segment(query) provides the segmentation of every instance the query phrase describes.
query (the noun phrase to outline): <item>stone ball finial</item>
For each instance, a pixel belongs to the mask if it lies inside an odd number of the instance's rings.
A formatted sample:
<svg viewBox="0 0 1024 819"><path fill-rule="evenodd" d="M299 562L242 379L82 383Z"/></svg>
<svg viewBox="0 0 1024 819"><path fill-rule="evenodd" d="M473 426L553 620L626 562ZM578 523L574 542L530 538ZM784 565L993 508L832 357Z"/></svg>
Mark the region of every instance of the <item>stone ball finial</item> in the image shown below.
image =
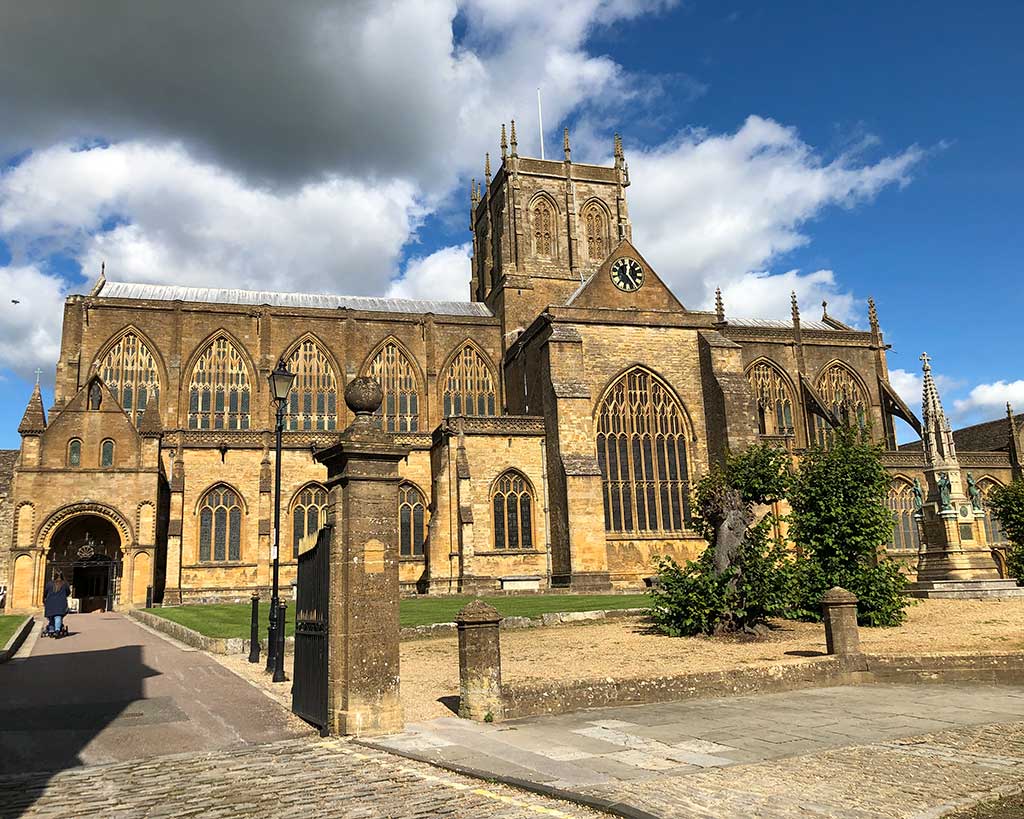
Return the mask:
<svg viewBox="0 0 1024 819"><path fill-rule="evenodd" d="M345 387L344 398L347 406L357 417L366 417L372 415L381 405L383 398L382 388L376 380L367 376L362 376L354 379Z"/></svg>

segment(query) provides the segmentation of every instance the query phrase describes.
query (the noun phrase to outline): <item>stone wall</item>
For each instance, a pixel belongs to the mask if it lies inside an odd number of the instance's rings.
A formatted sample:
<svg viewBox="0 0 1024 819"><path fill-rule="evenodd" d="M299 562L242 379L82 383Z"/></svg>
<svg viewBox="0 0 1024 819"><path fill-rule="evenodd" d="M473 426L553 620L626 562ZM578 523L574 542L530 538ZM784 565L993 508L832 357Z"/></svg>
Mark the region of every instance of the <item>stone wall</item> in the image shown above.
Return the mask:
<svg viewBox="0 0 1024 819"><path fill-rule="evenodd" d="M14 503L13 490L14 470L19 454L19 450L0 450L0 584L10 588L11 583L10 572L10 556L11 543L14 531Z"/></svg>

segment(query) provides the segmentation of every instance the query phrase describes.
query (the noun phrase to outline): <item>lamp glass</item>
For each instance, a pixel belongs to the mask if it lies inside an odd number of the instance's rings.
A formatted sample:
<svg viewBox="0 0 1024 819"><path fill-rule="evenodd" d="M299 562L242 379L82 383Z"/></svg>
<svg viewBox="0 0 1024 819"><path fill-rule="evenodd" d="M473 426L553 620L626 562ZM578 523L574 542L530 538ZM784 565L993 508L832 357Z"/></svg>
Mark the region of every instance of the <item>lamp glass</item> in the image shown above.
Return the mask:
<svg viewBox="0 0 1024 819"><path fill-rule="evenodd" d="M289 394L296 375L288 370L283 361L279 361L278 366L269 374L269 381L272 394L275 400L282 402L287 400Z"/></svg>

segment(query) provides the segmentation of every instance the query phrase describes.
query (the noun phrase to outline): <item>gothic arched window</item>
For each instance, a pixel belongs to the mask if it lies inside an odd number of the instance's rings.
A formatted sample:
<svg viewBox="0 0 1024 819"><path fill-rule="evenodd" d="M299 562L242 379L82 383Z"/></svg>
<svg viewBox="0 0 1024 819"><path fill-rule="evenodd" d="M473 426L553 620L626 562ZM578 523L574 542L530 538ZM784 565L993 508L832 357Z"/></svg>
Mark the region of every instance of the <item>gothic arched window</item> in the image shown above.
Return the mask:
<svg viewBox="0 0 1024 819"><path fill-rule="evenodd" d="M77 439L72 439L68 445L68 466L76 468L81 466L81 440Z"/></svg>
<svg viewBox="0 0 1024 819"><path fill-rule="evenodd" d="M189 388L189 408L188 425L189 429L244 430L250 426L250 381L249 372L242 357L232 343L226 337L222 336L211 341L194 365Z"/></svg>
<svg viewBox="0 0 1024 819"><path fill-rule="evenodd" d="M114 452L115 446L114 441L110 439L106 439L101 443L100 462L101 467L107 468L113 466L114 462Z"/></svg>
<svg viewBox="0 0 1024 819"><path fill-rule="evenodd" d="M889 550L895 552L918 552L920 547L920 533L919 524L915 517L912 485L903 480L898 480L893 482L888 494L887 501L893 520L893 532Z"/></svg>
<svg viewBox="0 0 1024 819"><path fill-rule="evenodd" d="M456 415L468 415L491 416L496 415L496 393L491 372L484 359L473 345L467 342L458 352L446 370L443 380L443 405L445 417Z"/></svg>
<svg viewBox="0 0 1024 819"><path fill-rule="evenodd" d="M423 495L417 487L410 483L402 483L399 488L399 519L400 557L418 557L423 555L427 535L426 520L426 504Z"/></svg>
<svg viewBox="0 0 1024 819"><path fill-rule="evenodd" d="M616 532L681 532L688 526L691 519L686 442L687 425L683 408L668 386L650 371L638 366L624 373L609 389L597 410L597 439L598 459L603 481L606 530Z"/></svg>
<svg viewBox="0 0 1024 819"><path fill-rule="evenodd" d="M367 373L380 384L383 394L382 403L376 414L378 427L388 432L414 432L418 430L418 420L419 400L417 386L417 378L414 367L397 343L390 341L384 344L371 363Z"/></svg>
<svg viewBox="0 0 1024 819"><path fill-rule="evenodd" d="M794 431L792 395L784 377L774 365L762 361L754 365L748 373L748 378L757 402L759 432L763 435L792 435Z"/></svg>
<svg viewBox="0 0 1024 819"><path fill-rule="evenodd" d="M149 401L158 399L160 390L159 373L155 357L135 332L126 332L107 352L99 367L100 377L133 422L138 423Z"/></svg>
<svg viewBox="0 0 1024 819"><path fill-rule="evenodd" d="M594 203L585 207L583 215L583 221L588 257L591 261L601 261L608 255L608 249L606 248L607 222L604 212L600 205Z"/></svg>
<svg viewBox="0 0 1024 819"><path fill-rule="evenodd" d="M305 339L288 359L287 367L296 377L289 395L286 428L290 430L335 430L337 426L337 385L334 370L326 354L313 339Z"/></svg>
<svg viewBox="0 0 1024 819"><path fill-rule="evenodd" d="M868 422L868 400L861 387L848 369L837 363L833 363L820 376L817 383L818 392L827 406L843 425L865 429ZM821 446L829 446L833 437L833 431L827 420L818 415L814 415L815 439Z"/></svg>
<svg viewBox="0 0 1024 819"><path fill-rule="evenodd" d="M492 502L494 530L494 548L499 551L514 550L533 550L533 511L534 505L531 489L525 477L517 471L510 470L497 478L492 491Z"/></svg>
<svg viewBox="0 0 1024 819"><path fill-rule="evenodd" d="M327 490L319 484L312 484L305 487L296 495L291 507L292 523L292 557L298 557L300 544L304 538L317 533L326 523L328 495Z"/></svg>
<svg viewBox="0 0 1024 819"><path fill-rule="evenodd" d="M1002 485L991 478L983 478L979 483L979 488L982 493L984 514L983 523L987 544L992 545L1004 544L1007 539L1003 532L999 521L993 514L987 501L989 493L995 488Z"/></svg>
<svg viewBox="0 0 1024 819"><path fill-rule="evenodd" d="M233 489L223 485L217 485L207 491L200 504L199 515L199 562L220 561L237 561L241 559L241 539L242 511L239 498Z"/></svg>
<svg viewBox="0 0 1024 819"><path fill-rule="evenodd" d="M555 219L552 207L546 199L540 199L533 208L533 224L535 253L539 256L551 257L555 256Z"/></svg>

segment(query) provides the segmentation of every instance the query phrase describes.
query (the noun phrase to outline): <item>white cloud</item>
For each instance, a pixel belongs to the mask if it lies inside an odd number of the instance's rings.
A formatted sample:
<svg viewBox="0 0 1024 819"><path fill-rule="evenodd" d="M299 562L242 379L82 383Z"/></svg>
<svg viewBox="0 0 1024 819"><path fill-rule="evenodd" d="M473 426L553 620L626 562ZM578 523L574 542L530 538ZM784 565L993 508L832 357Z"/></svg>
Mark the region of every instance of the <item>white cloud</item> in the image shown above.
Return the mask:
<svg viewBox="0 0 1024 819"><path fill-rule="evenodd" d="M472 243L466 243L462 245L443 248L425 257L418 257L410 260L402 278L393 281L386 295L390 298L399 298L465 301L469 299L470 266Z"/></svg>
<svg viewBox="0 0 1024 819"><path fill-rule="evenodd" d="M722 289L727 316L748 317L788 317L791 312L791 293L796 291L802 319L819 319L822 314L822 301L828 301L828 315L844 322L857 322L859 318L854 309L857 304L851 294L841 291L832 270L819 270L805 275L794 269L780 274L771 274L767 272L750 272L729 282Z"/></svg>
<svg viewBox="0 0 1024 819"><path fill-rule="evenodd" d="M966 398L954 401L954 410L957 418L976 421L994 419L1004 415L1007 402L1011 404L1017 412L1024 409L1024 379L1010 382L1000 380L995 382L980 384L971 389Z"/></svg>
<svg viewBox="0 0 1024 819"><path fill-rule="evenodd" d="M4 297L0 305L0 364L26 379L33 378L33 371L38 368L42 369L44 383L52 382L54 364L58 358L60 346L60 325L66 288L61 278L48 275L31 265L0 267L0 291Z"/></svg>
<svg viewBox="0 0 1024 819"><path fill-rule="evenodd" d="M105 259L109 277L115 280L361 294L381 293L396 273L399 257L422 213L413 184L399 180L372 182L333 177L282 194L256 187L215 166L194 160L179 145L159 146L132 142L80 150L63 145L37 152L0 178L0 229L18 254L42 238L76 255L84 270L94 276Z"/></svg>
<svg viewBox="0 0 1024 819"><path fill-rule="evenodd" d="M890 384L907 405L920 416L920 411L923 388L923 382L921 374L916 372L909 372L903 368L889 369L889 380Z"/></svg>
<svg viewBox="0 0 1024 819"><path fill-rule="evenodd" d="M636 244L685 302L698 306L709 306L716 283L732 293L742 293L744 284L756 283L759 292L767 293L775 277L749 271L764 271L773 259L811 241L803 227L829 206L851 207L874 198L885 186L907 184L911 167L923 156L916 147L867 165L848 153L826 162L794 131L769 119L751 115L733 134L715 134L693 129L652 150L627 151L633 185L628 194ZM818 293L833 296L836 317L853 308L852 296L838 292L835 283L816 273L802 279L793 270L776 281L784 297L766 301L766 310L750 305L756 315L789 315L788 294L792 284L816 298Z"/></svg>

